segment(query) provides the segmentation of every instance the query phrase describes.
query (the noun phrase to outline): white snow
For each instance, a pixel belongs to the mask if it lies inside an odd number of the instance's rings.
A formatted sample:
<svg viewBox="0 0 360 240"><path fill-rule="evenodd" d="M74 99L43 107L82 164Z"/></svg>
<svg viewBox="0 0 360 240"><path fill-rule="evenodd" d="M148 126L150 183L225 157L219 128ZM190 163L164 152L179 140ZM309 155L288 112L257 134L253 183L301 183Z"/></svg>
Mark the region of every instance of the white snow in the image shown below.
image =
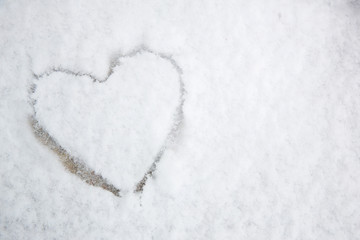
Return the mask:
<svg viewBox="0 0 360 240"><path fill-rule="evenodd" d="M0 239L360 239L360 61L360 2L355 0L321 0L313 1L257 0L201 1L135 0L23 1L0 0ZM172 58L181 69L186 93L183 111L184 121L174 142L166 148L153 177L148 180L142 193L133 193L131 186L153 160L146 157L157 152L169 130L179 95L178 74L168 61L150 53L124 59L107 81L99 84L87 76L77 77L59 71L37 79L33 74L40 75L55 67L88 74L97 79L105 79L112 61L120 54L125 55L142 46ZM129 189L128 193L120 198L101 188L89 185L65 169L56 155L35 137L28 118L33 114L31 97L35 98L39 121L68 151L81 158L120 188ZM38 87L33 95L30 90L34 81ZM126 147L135 150L126 153Z"/></svg>

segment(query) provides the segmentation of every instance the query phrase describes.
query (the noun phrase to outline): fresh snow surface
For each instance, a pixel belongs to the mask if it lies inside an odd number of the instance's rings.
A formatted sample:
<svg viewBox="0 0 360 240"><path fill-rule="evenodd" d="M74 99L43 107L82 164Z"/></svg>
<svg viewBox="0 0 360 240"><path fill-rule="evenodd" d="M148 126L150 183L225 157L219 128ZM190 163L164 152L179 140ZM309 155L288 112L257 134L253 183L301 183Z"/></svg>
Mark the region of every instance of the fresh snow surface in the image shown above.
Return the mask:
<svg viewBox="0 0 360 240"><path fill-rule="evenodd" d="M0 0L0 239L290 239L360 239L360 0L254 0L204 1L134 0L130 1L92 0L65 1L47 0ZM37 122L71 155L78 158L124 193L119 197L99 187L91 186L65 168L56 153L40 141L34 133L30 120L35 110ZM139 182L160 152L161 157L152 176L147 180L142 192L134 192L134 185ZM177 133L169 144L165 144L175 124L179 122ZM176 120L177 111L181 112L181 119Z"/></svg>

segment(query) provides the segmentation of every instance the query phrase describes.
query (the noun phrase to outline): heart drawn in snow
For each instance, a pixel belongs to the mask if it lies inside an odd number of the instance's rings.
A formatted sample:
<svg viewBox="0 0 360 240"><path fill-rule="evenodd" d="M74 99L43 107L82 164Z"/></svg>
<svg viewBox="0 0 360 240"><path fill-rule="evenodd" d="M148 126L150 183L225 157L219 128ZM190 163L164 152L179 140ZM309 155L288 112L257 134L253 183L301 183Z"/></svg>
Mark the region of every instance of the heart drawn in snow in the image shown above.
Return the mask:
<svg viewBox="0 0 360 240"><path fill-rule="evenodd" d="M184 100L184 88L181 76L181 70L172 58L143 48L126 55L122 55L112 63L107 77L103 80L99 80L91 75L63 69L53 69L41 75L35 75L34 84L32 88L31 97L34 113L32 117L32 125L36 135L42 142L59 155L67 169L79 176L89 184L102 187L118 196L131 190L141 191L147 179L154 172L159 161L168 144L174 139L182 119L182 108Z"/></svg>

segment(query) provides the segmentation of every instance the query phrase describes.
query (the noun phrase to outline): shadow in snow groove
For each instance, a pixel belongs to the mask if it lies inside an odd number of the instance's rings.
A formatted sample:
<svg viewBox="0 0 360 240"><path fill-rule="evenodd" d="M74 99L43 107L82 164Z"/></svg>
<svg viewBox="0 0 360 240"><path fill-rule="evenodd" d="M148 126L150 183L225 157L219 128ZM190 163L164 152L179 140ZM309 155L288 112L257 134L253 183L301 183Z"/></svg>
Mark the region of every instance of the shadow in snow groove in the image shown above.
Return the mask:
<svg viewBox="0 0 360 240"><path fill-rule="evenodd" d="M155 156L153 156L154 160L148 170L136 185L134 192L141 193L147 181L154 173L166 149L175 139L179 131L184 118L183 113L183 107L185 99L185 88L182 76L182 70L175 60L170 56L153 51L144 46L142 46L125 55L119 54L116 55L111 62L107 75L104 79L99 79L90 74L72 71L67 69L60 68L53 68L39 75L33 73L33 77L37 80L50 75L55 72L60 72L76 76L86 76L99 83L107 81L112 74L115 67L120 65L119 58L128 58L145 52L154 54L155 55L170 62L178 74L179 87L180 95L177 106L175 110L172 126L162 145ZM36 112L35 108L36 100L31 96L36 90L36 83L31 85L29 93L30 95L30 102L33 109L33 113L29 120L34 133L39 141L56 153L64 166L67 170L74 174L87 183L93 186L100 187L112 193L116 196L121 197L121 189L118 189L99 174L87 166L85 162L78 158L74 157L59 144L54 137L49 134L44 127L40 125L36 117Z"/></svg>

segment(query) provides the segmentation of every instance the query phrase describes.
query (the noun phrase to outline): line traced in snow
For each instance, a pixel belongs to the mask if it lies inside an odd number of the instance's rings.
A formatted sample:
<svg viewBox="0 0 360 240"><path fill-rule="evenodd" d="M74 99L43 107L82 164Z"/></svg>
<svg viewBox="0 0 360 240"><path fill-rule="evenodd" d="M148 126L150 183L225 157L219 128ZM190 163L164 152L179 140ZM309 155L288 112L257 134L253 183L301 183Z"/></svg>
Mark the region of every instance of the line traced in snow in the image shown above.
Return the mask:
<svg viewBox="0 0 360 240"><path fill-rule="evenodd" d="M166 137L162 145L155 156L153 162L141 180L136 184L135 193L142 193L144 187L148 179L152 177L165 151L168 147L176 138L180 130L184 118L183 107L185 100L185 95L186 91L182 76L183 71L175 60L171 56L153 51L143 45L128 54L117 54L112 60L107 74L104 79L99 79L92 75L87 73L77 72L66 69L60 67L56 68L52 68L45 72L39 75L33 73L33 77L37 80L50 75L55 72L60 72L79 77L83 76L87 76L95 82L101 83L107 81L112 74L115 67L120 66L119 58L128 58L147 52L155 55L171 63L171 66L175 69L178 74L180 93L171 128ZM30 103L34 112L29 118L32 129L38 140L57 154L64 167L70 172L76 175L81 179L90 185L102 188L112 193L117 197L121 197L120 193L121 191L99 174L92 169L82 160L73 156L58 143L55 138L50 135L44 127L40 125L36 117L36 112L35 107L36 101L31 95L35 93L37 84L33 83L30 88L29 92Z"/></svg>

